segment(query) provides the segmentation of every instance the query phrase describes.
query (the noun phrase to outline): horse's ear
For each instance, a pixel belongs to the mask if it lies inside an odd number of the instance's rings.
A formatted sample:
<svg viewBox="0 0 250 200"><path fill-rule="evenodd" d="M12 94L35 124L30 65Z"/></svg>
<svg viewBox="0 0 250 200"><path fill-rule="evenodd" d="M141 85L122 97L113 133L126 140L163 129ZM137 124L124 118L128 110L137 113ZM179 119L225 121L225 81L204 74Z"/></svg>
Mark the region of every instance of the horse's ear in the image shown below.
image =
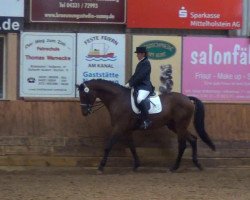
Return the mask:
<svg viewBox="0 0 250 200"><path fill-rule="evenodd" d="M80 85L76 84L75 84L76 87L79 91Z"/></svg>

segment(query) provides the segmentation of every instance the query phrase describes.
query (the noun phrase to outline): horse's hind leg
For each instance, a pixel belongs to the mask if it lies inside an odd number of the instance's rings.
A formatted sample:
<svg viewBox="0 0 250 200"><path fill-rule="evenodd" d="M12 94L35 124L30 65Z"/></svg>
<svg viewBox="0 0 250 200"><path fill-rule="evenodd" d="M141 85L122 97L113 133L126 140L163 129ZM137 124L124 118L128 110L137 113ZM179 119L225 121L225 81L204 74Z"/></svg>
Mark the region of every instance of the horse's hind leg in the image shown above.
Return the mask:
<svg viewBox="0 0 250 200"><path fill-rule="evenodd" d="M128 145L133 156L134 160L133 170L136 171L137 169L140 165L139 157L138 157L134 143L133 138L131 132L128 136Z"/></svg>
<svg viewBox="0 0 250 200"><path fill-rule="evenodd" d="M198 161L197 154L197 137L191 134L189 134L187 138L187 139L189 142L192 148L192 159L194 164L198 169L202 170L202 166L201 165Z"/></svg>
<svg viewBox="0 0 250 200"><path fill-rule="evenodd" d="M173 167L170 168L170 172L171 170L172 172L177 170L179 168L181 160L182 157L186 147L186 139L184 138L179 137L178 140L178 155L176 159L176 161Z"/></svg>

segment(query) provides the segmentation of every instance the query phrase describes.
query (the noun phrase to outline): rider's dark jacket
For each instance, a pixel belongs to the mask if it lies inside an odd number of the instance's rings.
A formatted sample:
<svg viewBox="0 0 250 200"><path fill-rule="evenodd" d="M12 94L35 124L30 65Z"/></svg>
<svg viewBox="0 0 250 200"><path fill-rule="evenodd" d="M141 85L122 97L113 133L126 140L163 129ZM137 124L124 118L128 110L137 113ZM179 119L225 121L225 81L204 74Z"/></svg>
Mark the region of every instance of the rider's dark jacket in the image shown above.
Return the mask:
<svg viewBox="0 0 250 200"><path fill-rule="evenodd" d="M146 57L139 61L139 62L136 67L135 71L131 78L130 78L128 82L130 87L133 87L136 91L141 90L139 89L146 90L152 92L154 91L152 84L150 80L151 66L151 65L147 57Z"/></svg>

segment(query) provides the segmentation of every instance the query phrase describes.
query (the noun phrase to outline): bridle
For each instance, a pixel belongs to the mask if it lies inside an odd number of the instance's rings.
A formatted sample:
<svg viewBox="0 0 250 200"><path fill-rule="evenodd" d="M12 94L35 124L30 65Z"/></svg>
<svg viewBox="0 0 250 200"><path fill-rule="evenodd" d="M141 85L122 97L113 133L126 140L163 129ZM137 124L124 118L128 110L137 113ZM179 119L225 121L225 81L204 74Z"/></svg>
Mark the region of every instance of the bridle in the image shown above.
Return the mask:
<svg viewBox="0 0 250 200"><path fill-rule="evenodd" d="M86 109L87 113L88 114L89 114L93 113L97 111L103 107L104 107L104 105L102 101L100 99L96 104L95 102L92 104L88 102L90 102L89 97L90 96L86 95L87 100L86 102L88 103L80 103L80 106L84 108L82 109ZM85 83L83 83L84 87L84 90L80 92L89 93L90 89L87 87ZM96 109L91 109L94 108Z"/></svg>
<svg viewBox="0 0 250 200"><path fill-rule="evenodd" d="M88 103L86 104L80 103L80 106L87 110L87 114L89 114L93 113L97 111L103 107L104 107L104 105L102 101L99 101L93 104L93 105ZM92 111L92 108L96 108L94 109Z"/></svg>

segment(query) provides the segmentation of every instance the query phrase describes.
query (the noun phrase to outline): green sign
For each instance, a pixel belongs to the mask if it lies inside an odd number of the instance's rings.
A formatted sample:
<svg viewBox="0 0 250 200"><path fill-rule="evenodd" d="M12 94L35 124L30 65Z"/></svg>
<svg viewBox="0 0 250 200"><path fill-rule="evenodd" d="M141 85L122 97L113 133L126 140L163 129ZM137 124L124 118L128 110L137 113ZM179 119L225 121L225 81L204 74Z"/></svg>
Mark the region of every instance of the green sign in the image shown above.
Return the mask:
<svg viewBox="0 0 250 200"><path fill-rule="evenodd" d="M173 56L176 52L176 47L170 43L166 42L167 41L155 40L151 40L153 41L149 41L145 42L139 46L143 46L147 48L148 54L148 58L150 59L157 60L161 60L169 58Z"/></svg>

